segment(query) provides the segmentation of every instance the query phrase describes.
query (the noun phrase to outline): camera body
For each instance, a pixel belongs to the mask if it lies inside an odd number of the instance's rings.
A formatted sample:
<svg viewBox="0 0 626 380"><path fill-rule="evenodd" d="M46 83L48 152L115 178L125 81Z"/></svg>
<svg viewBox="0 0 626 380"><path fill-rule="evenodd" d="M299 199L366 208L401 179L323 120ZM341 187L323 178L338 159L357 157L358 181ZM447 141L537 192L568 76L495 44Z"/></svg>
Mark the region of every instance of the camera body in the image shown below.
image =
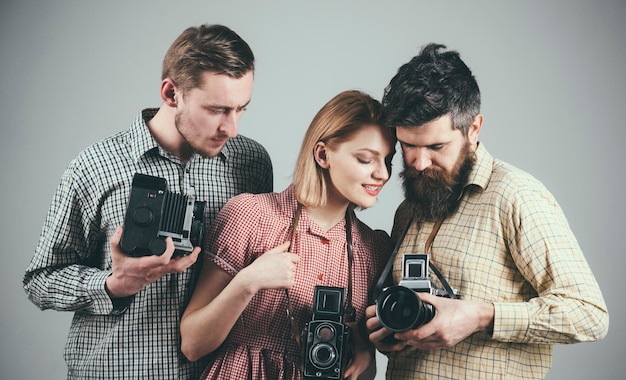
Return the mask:
<svg viewBox="0 0 626 380"><path fill-rule="evenodd" d="M338 287L316 286L314 290L313 313L311 321L307 323L302 335L304 345L303 362L303 379L343 379L343 372L350 356L349 340L350 336L350 328L343 324L344 300L344 289Z"/></svg>
<svg viewBox="0 0 626 380"><path fill-rule="evenodd" d="M422 302L417 294L419 292L429 293L438 296L449 296L445 290L436 288L432 285L429 272L429 259L427 254L405 254L403 258L403 276L399 284L385 288L377 298L376 307L377 316L384 327L393 332L400 332L416 328L432 320L435 314L435 308L430 304Z"/></svg>
<svg viewBox="0 0 626 380"><path fill-rule="evenodd" d="M182 256L190 253L196 245L202 247L204 232L204 216L206 202L197 201L192 187L189 194L185 195L167 191L167 181L163 178L137 173L134 176L125 216L123 233L120 243L121 249L130 256L162 255L166 248L165 240L168 236L172 238L175 248L174 257Z"/></svg>

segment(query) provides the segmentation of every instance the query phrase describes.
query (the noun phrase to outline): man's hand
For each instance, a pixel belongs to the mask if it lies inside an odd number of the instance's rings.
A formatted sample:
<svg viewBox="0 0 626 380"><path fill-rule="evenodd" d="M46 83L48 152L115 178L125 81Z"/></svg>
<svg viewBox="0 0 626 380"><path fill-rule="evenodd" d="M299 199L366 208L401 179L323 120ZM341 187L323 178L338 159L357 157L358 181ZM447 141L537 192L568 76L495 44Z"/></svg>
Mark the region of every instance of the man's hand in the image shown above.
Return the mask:
<svg viewBox="0 0 626 380"><path fill-rule="evenodd" d="M119 244L122 234L122 227L118 227L110 240L112 264L112 274L106 279L106 288L111 298L116 298L129 296L137 293L151 283L169 273L178 273L185 270L195 263L201 250L201 247L194 247L193 251L188 255L172 259L175 248L171 237L166 237L166 251L161 255L153 255L141 257L134 257L126 255L121 249Z"/></svg>
<svg viewBox="0 0 626 380"><path fill-rule="evenodd" d="M454 346L475 332L482 331L492 331L495 310L493 304L487 302L458 300L440 297L425 293L417 293L421 300L432 305L435 309L435 315L431 321L417 328L395 334L395 338L404 342L408 345L423 350L429 350Z"/></svg>
<svg viewBox="0 0 626 380"><path fill-rule="evenodd" d="M369 339L375 346L378 350L384 353L385 352L399 351L405 348L408 344L404 341L394 339L394 335L393 332L383 327L376 314L376 305L370 305L366 310L366 327L369 332Z"/></svg>

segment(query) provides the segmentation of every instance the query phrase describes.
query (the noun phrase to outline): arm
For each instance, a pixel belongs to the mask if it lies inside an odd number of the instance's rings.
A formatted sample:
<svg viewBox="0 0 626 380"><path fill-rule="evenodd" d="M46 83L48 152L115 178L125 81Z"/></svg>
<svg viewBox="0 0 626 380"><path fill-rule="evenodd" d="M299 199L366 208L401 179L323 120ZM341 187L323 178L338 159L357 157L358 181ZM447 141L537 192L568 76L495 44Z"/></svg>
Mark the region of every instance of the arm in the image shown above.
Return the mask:
<svg viewBox="0 0 626 380"><path fill-rule="evenodd" d="M99 228L99 223L94 217L99 214L95 209L97 200L85 207L84 198L77 189L81 189L82 184L74 177L74 165L69 165L53 197L35 253L26 271L23 281L24 288L30 300L42 310L51 309L62 311L81 311L98 314L114 313L113 306L104 286L106 279L111 273L106 267L106 241L108 232Z"/></svg>
<svg viewBox="0 0 626 380"><path fill-rule="evenodd" d="M535 193L521 192L514 198L509 218L510 222L505 231L511 255L519 271L537 294L526 302L494 302L495 314L493 338L501 341L527 343L570 343L602 339L608 333L608 313L602 294L593 274L589 267L561 209L552 196L546 191L539 196Z"/></svg>
<svg viewBox="0 0 626 380"><path fill-rule="evenodd" d="M520 190L504 196L505 201L500 210L503 229L502 234L506 251L501 253L513 259L515 267L503 267L502 273L493 273L495 279L501 276L501 294L492 299L451 300L419 293L420 299L434 305L437 312L432 321L421 327L407 332L394 334L399 341L385 344L382 340L390 331L380 328L380 323L375 316L375 307L368 308L368 329L372 332L369 337L381 351L397 351L407 344L423 349L429 349L452 346L476 331L486 332L496 340L507 342L544 344L565 343L600 339L605 335L608 327L608 315L600 290L581 252L561 210L551 196L514 184L511 188ZM486 251L483 256L500 254Z"/></svg>
<svg viewBox="0 0 626 380"><path fill-rule="evenodd" d="M296 254L286 253L289 246L288 241L265 253L233 277L210 260L204 260L202 271L190 302L183 315L180 326L182 342L181 347L182 352L189 360L194 361L212 352L222 344L236 322L255 294L262 289L274 289L289 288L293 285L296 264L299 258Z"/></svg>
<svg viewBox="0 0 626 380"><path fill-rule="evenodd" d="M162 256L130 257L121 252L119 245L121 227L114 231L101 226L123 217L124 203L117 201L119 188L112 184L106 191L93 190L108 187L101 183L96 185L83 183L80 179L90 177L78 174L77 163L73 162L65 173L53 199L35 254L24 276L24 287L31 301L42 309L52 309L62 311L80 311L97 314L121 313L132 299L133 295L155 280L168 273L184 271L197 260L199 247L187 256L171 260L174 248L170 238L168 242L168 250ZM110 240L107 245L107 237L110 233Z"/></svg>

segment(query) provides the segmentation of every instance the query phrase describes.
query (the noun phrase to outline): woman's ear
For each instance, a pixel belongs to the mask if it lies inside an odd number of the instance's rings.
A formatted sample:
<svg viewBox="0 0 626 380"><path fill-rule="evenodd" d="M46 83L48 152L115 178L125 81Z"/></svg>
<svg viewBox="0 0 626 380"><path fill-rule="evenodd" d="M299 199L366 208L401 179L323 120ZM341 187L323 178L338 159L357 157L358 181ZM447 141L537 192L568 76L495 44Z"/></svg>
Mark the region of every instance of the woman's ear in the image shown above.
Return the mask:
<svg viewBox="0 0 626 380"><path fill-rule="evenodd" d="M321 168L328 169L330 165L327 153L328 153L326 145L324 142L317 142L315 146L314 147L314 158L317 163Z"/></svg>

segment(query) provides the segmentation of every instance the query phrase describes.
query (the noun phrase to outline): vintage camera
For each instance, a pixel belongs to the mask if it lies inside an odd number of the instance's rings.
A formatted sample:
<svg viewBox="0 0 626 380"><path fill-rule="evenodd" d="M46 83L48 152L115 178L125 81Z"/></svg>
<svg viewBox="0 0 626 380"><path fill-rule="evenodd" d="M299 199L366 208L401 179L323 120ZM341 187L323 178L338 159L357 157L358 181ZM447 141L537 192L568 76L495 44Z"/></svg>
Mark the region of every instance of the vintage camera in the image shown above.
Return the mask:
<svg viewBox="0 0 626 380"><path fill-rule="evenodd" d="M202 247L202 242L204 235L204 222L205 202L197 201L192 187L190 193L186 195L169 192L167 188L167 181L163 178L136 173L133 178L132 186L125 216L124 229L120 244L123 251L131 256L161 255L166 249L165 240L168 236L172 238L175 248L174 256L181 256L190 253L196 245Z"/></svg>
<svg viewBox="0 0 626 380"><path fill-rule="evenodd" d="M416 328L430 321L435 316L435 308L430 304L422 302L416 292L426 292L434 295L448 297L448 291L436 288L432 285L429 274L428 254L405 254L403 258L403 277L397 286L391 286L384 289L377 298L376 307L377 316L384 327L393 332L400 332Z"/></svg>
<svg viewBox="0 0 626 380"><path fill-rule="evenodd" d="M316 286L314 290L313 311L312 320L308 322L302 334L304 346L303 363L303 379L342 379L344 370L350 356L349 342L350 338L350 328L343 324L344 300L344 289L336 287Z"/></svg>

